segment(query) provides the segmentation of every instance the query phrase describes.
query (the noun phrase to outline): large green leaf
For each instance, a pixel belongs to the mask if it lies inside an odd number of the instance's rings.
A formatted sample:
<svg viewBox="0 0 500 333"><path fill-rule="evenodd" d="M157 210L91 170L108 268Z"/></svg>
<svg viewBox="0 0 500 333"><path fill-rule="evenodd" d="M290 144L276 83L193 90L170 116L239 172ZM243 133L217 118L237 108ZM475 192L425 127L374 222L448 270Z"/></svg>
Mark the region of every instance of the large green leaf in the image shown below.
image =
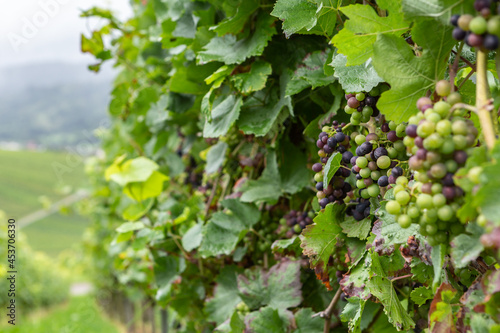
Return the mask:
<svg viewBox="0 0 500 333"><path fill-rule="evenodd" d="M238 40L236 36L231 34L225 35L221 37L214 37L208 44L204 46L204 50L198 53L197 57L198 63L205 63L213 61L223 62L226 64L236 64L244 62L248 58L254 56L258 56L262 54L269 41L275 33L274 18L263 11L258 17L254 33L251 36Z"/></svg>
<svg viewBox="0 0 500 333"><path fill-rule="evenodd" d="M238 118L240 114L240 110L242 105L242 98L233 95L229 95L213 109L211 114L212 118L211 122L206 120L203 132L203 137L213 137L211 138L222 136L226 134L232 125Z"/></svg>
<svg viewBox="0 0 500 333"><path fill-rule="evenodd" d="M390 323L391 323L399 330L409 330L415 326L415 323L406 311L398 298L397 294L391 282L386 278L378 276L374 276L368 283L367 286L373 295L381 302L384 307L384 311L388 318Z"/></svg>
<svg viewBox="0 0 500 333"><path fill-rule="evenodd" d="M349 331L353 333L361 333L361 327L360 327L362 316L366 302L366 300L361 299L357 297L352 297L348 299L348 303L345 306L341 314L341 320L345 322L349 322L348 327L349 325Z"/></svg>
<svg viewBox="0 0 500 333"><path fill-rule="evenodd" d="M295 333L322 333L324 326L324 319L320 318L319 316L313 317L313 313L312 309L308 308L302 308L295 313L295 321L298 328L292 332Z"/></svg>
<svg viewBox="0 0 500 333"><path fill-rule="evenodd" d="M205 309L208 315L208 319L217 323L220 324L229 318L232 314L237 305L242 301L238 294L237 275L237 269L233 266L225 266L220 272L216 279L216 286L214 290L214 297L207 302L205 306Z"/></svg>
<svg viewBox="0 0 500 333"><path fill-rule="evenodd" d="M225 159L225 155L228 147L227 143L223 142L224 141L219 141L218 143L210 148L207 154L207 163L205 167L205 171L208 175L218 171L221 166L222 166Z"/></svg>
<svg viewBox="0 0 500 333"><path fill-rule="evenodd" d="M308 87L312 87L313 89L330 84L336 80L332 75L326 75L324 71L324 65L328 55L325 51L317 51L306 56L303 61L303 65L299 66L293 75L293 79L288 82L286 89L286 95L293 95L297 94Z"/></svg>
<svg viewBox="0 0 500 333"><path fill-rule="evenodd" d="M302 302L300 272L300 263L296 261L283 261L273 266L267 272L260 269L247 270L244 275L238 275L238 287L240 291L240 298L252 309L256 309L267 305L273 308L283 311L292 307L298 306Z"/></svg>
<svg viewBox="0 0 500 333"><path fill-rule="evenodd" d="M287 333L288 321L284 318L280 317L279 311L270 307L265 307L257 311L253 312L246 316L246 321L249 322L250 330L245 330L252 333L266 332L273 333Z"/></svg>
<svg viewBox="0 0 500 333"><path fill-rule="evenodd" d="M241 202L235 199L228 199L221 202L222 205L230 211L230 213L219 212L215 213L203 229L203 239L199 251L204 256L212 256L222 254L230 254L244 235L252 226L260 220L260 211L254 205Z"/></svg>
<svg viewBox="0 0 500 333"><path fill-rule="evenodd" d="M452 248L451 250L451 254L453 261L455 267L459 268L463 268L467 266L471 261L476 259L480 254L484 248L480 240L480 238L483 233L483 229L475 224L471 223L467 225L467 234L461 234L453 239L451 243Z"/></svg>
<svg viewBox="0 0 500 333"><path fill-rule="evenodd" d="M231 79L236 87L241 93L246 94L263 89L265 87L268 76L272 73L272 69L270 64L266 62L262 61L257 61L252 64L250 71L246 73L243 73L232 76Z"/></svg>
<svg viewBox="0 0 500 333"><path fill-rule="evenodd" d="M240 33L243 29L248 19L259 7L259 0L243 0L237 8L236 14L234 16L225 19L216 26L210 28L210 30L216 31L218 35L221 36L228 34L236 34Z"/></svg>
<svg viewBox="0 0 500 333"><path fill-rule="evenodd" d="M417 112L416 102L420 97L425 96L426 92L434 86L436 82L442 78L447 67L447 60L450 52L455 42L451 37L451 28L423 21L412 29L412 39L425 49L420 57L415 56L410 46L401 38L391 35L379 35L374 47L373 64L378 74L391 85L391 90L384 92L376 105L388 119L398 122L406 121L411 116Z"/></svg>
<svg viewBox="0 0 500 333"><path fill-rule="evenodd" d="M303 230L302 234L304 238L301 245L304 254L310 257L312 265L326 267L330 257L334 251L339 237L342 233L342 229L338 224L339 216L343 209L339 204L329 204L314 220L314 224L308 226Z"/></svg>
<svg viewBox="0 0 500 333"><path fill-rule="evenodd" d="M332 39L332 43L337 47L339 52L347 57L347 66L364 64L373 54L373 45L377 39L377 35L387 35L399 37L409 29L409 25L403 18L400 12L400 5L399 1L395 1L393 6L390 8L388 17L380 17L372 6L358 4L339 8L349 19L345 23L344 28Z"/></svg>
<svg viewBox="0 0 500 333"><path fill-rule="evenodd" d="M402 6L404 14L407 19L428 18L433 18L440 21L443 24L449 24L450 18L452 14L457 14L472 13L475 11L473 7L473 1L463 0L402 0Z"/></svg>
<svg viewBox="0 0 500 333"><path fill-rule="evenodd" d="M371 59L360 65L354 66L347 66L347 57L342 54L337 54L329 65L334 68L334 75L339 81L343 89L347 92L359 92L364 91L368 92L373 88L383 81L383 79L379 77L372 64Z"/></svg>
<svg viewBox="0 0 500 333"><path fill-rule="evenodd" d="M303 29L310 30L317 24L316 12L318 11L318 5L313 2L298 0L278 0L275 4L271 14L283 21L282 27L286 37L289 38L289 36Z"/></svg>

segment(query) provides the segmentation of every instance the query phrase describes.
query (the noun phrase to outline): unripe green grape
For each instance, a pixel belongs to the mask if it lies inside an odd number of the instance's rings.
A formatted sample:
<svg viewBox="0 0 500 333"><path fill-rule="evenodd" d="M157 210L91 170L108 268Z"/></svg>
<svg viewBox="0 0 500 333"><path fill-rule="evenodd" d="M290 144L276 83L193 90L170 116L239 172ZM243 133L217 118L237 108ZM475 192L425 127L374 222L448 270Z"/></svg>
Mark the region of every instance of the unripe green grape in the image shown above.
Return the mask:
<svg viewBox="0 0 500 333"><path fill-rule="evenodd" d="M476 145L477 138L473 135L472 134L468 134L466 137L466 143L467 147L472 147Z"/></svg>
<svg viewBox="0 0 500 333"><path fill-rule="evenodd" d="M427 138L429 136L433 133L434 133L435 128L435 124L433 122L427 121L422 122L417 128L417 135L423 138Z"/></svg>
<svg viewBox="0 0 500 333"><path fill-rule="evenodd" d="M377 170L373 171L372 170L370 177L375 181L377 181L381 176L381 172Z"/></svg>
<svg viewBox="0 0 500 333"><path fill-rule="evenodd" d="M350 120L350 121L352 125L359 125L361 123L360 120L352 119L352 116Z"/></svg>
<svg viewBox="0 0 500 333"><path fill-rule="evenodd" d="M427 183L429 180L429 178L426 173L422 172L421 172L417 174L416 172L415 177L415 179L420 182L425 183Z"/></svg>
<svg viewBox="0 0 500 333"><path fill-rule="evenodd" d="M443 231L448 230L449 226L448 222L444 221L439 221L438 220L437 225L439 231Z"/></svg>
<svg viewBox="0 0 500 333"><path fill-rule="evenodd" d="M317 198L320 200L326 197L326 194L322 191L318 191L316 194Z"/></svg>
<svg viewBox="0 0 500 333"><path fill-rule="evenodd" d="M361 156L356 159L356 165L360 168L362 169L367 167L368 163L367 157Z"/></svg>
<svg viewBox="0 0 500 333"><path fill-rule="evenodd" d="M366 187L366 185L362 179L358 180L356 182L356 187L360 189L362 189Z"/></svg>
<svg viewBox="0 0 500 333"><path fill-rule="evenodd" d="M418 124L420 120L417 118L419 117L413 116L411 117L410 117L408 122L410 123L408 124L414 125L418 125Z"/></svg>
<svg viewBox="0 0 500 333"><path fill-rule="evenodd" d="M396 133L398 137L400 137L404 136L406 128L406 125L404 124L399 124L396 128Z"/></svg>
<svg viewBox="0 0 500 333"><path fill-rule="evenodd" d="M359 133L355 131L356 132L352 132L350 135L351 140L355 140L356 136L360 134Z"/></svg>
<svg viewBox="0 0 500 333"><path fill-rule="evenodd" d="M434 194L432 199L433 201L433 206L437 208L444 206L446 204L446 200L445 196L441 193L436 193L438 194Z"/></svg>
<svg viewBox="0 0 500 333"><path fill-rule="evenodd" d="M398 141L394 142L394 147L397 151L402 152L400 151L405 151L406 149L406 147L402 141Z"/></svg>
<svg viewBox="0 0 500 333"><path fill-rule="evenodd" d="M478 35L481 35L485 33L487 29L487 21L481 16L477 16L469 22L469 29L474 33Z"/></svg>
<svg viewBox="0 0 500 333"><path fill-rule="evenodd" d="M433 164L437 163L441 161L442 157L439 153L431 151L428 151L426 159L432 164Z"/></svg>
<svg viewBox="0 0 500 333"><path fill-rule="evenodd" d="M446 168L448 172L453 173L455 173L456 172L458 168L458 164L453 160L447 160L445 163Z"/></svg>
<svg viewBox="0 0 500 333"><path fill-rule="evenodd" d="M328 126L323 126L322 128L322 132L328 132L332 129Z"/></svg>
<svg viewBox="0 0 500 333"><path fill-rule="evenodd" d="M403 206L407 205L410 201L411 198L408 192L404 190L399 192L395 195L395 200Z"/></svg>
<svg viewBox="0 0 500 333"><path fill-rule="evenodd" d="M398 152L395 148L391 147L387 148L389 158L391 158L392 159L397 157L398 153Z"/></svg>
<svg viewBox="0 0 500 333"><path fill-rule="evenodd" d="M286 225L286 221L287 222L285 218L281 218L279 221L279 224L282 225Z"/></svg>
<svg viewBox="0 0 500 333"><path fill-rule="evenodd" d="M440 96L444 97L448 96L451 92L451 89L452 87L449 81L445 80L441 80L436 83L436 93Z"/></svg>
<svg viewBox="0 0 500 333"><path fill-rule="evenodd" d="M360 145L366 141L366 137L364 135L360 134L359 135L355 137L355 141L357 145Z"/></svg>
<svg viewBox="0 0 500 333"><path fill-rule="evenodd" d="M408 215L404 214L403 214L399 216L397 221L401 228L405 228L405 229L411 226L412 221L411 219Z"/></svg>
<svg viewBox="0 0 500 333"><path fill-rule="evenodd" d="M318 156L322 158L327 156L326 152L322 149L318 151Z"/></svg>
<svg viewBox="0 0 500 333"><path fill-rule="evenodd" d="M434 223L437 221L438 217L437 210L435 209L428 209L424 211L424 216L426 217L426 221L429 223Z"/></svg>
<svg viewBox="0 0 500 333"><path fill-rule="evenodd" d="M377 160L376 162L378 167L381 169L385 169L389 168L391 164L391 160L389 156L380 156Z"/></svg>
<svg viewBox="0 0 500 333"><path fill-rule="evenodd" d="M365 157L369 162L372 162L373 160L370 153L368 154L366 154Z"/></svg>
<svg viewBox="0 0 500 333"><path fill-rule="evenodd" d="M436 113L437 113L443 118L447 117L448 114L450 110L451 106L449 103L443 101L439 101L434 105L434 109Z"/></svg>
<svg viewBox="0 0 500 333"><path fill-rule="evenodd" d="M345 112L350 115L354 113L357 110L353 108L352 108L347 105L346 105L344 109Z"/></svg>
<svg viewBox="0 0 500 333"><path fill-rule="evenodd" d="M442 136L445 137L451 134L452 129L452 125L450 121L446 119L443 119L438 122L436 126L436 132Z"/></svg>
<svg viewBox="0 0 500 333"><path fill-rule="evenodd" d="M299 224L295 224L297 225L294 225L293 229L295 233L300 233L302 229L301 228Z"/></svg>
<svg viewBox="0 0 500 333"><path fill-rule="evenodd" d="M408 136L405 136L403 140L403 144L408 147L413 147L414 145L414 141L415 139Z"/></svg>
<svg viewBox="0 0 500 333"><path fill-rule="evenodd" d="M408 185L408 178L404 176L401 176L396 179L396 184L399 185L404 186L404 187Z"/></svg>
<svg viewBox="0 0 500 333"><path fill-rule="evenodd" d="M468 177L473 183L478 184L480 183L480 176L483 170L482 167L478 166L471 168L468 173Z"/></svg>
<svg viewBox="0 0 500 333"><path fill-rule="evenodd" d="M323 180L323 173L321 172L319 172L314 175L314 180L317 182L319 182Z"/></svg>
<svg viewBox="0 0 500 333"><path fill-rule="evenodd" d="M367 191L370 197L377 197L380 193L380 189L378 185L376 184L371 184L367 189Z"/></svg>
<svg viewBox="0 0 500 333"><path fill-rule="evenodd" d="M447 155L453 153L455 149L455 145L453 141L451 140L445 140L442 145L440 149L440 152L443 154Z"/></svg>
<svg viewBox="0 0 500 333"><path fill-rule="evenodd" d="M458 223L454 223L450 226L450 230L453 235L457 235L463 233L465 228L464 227L462 224Z"/></svg>
<svg viewBox="0 0 500 333"><path fill-rule="evenodd" d="M490 18L487 23L487 29L488 33L495 35L498 37L500 37L500 16L494 16Z"/></svg>
<svg viewBox="0 0 500 333"><path fill-rule="evenodd" d="M393 194L396 195L400 192L405 191L406 193L404 186L400 185L397 185L393 187Z"/></svg>
<svg viewBox="0 0 500 333"><path fill-rule="evenodd" d="M417 146L413 146L411 149L411 154L414 155L416 154L419 148Z"/></svg>
<svg viewBox="0 0 500 333"><path fill-rule="evenodd" d="M360 120L365 123L369 121L370 120L370 116L368 116L364 114L362 114L362 116Z"/></svg>
<svg viewBox="0 0 500 333"><path fill-rule="evenodd" d="M461 95L457 92L452 92L447 98L447 102L451 105L453 105L461 102L462 100Z"/></svg>
<svg viewBox="0 0 500 333"><path fill-rule="evenodd" d="M417 206L421 209L429 209L433 207L432 201L432 197L430 195L423 193L417 197L417 202L416 200Z"/></svg>
<svg viewBox="0 0 500 333"><path fill-rule="evenodd" d="M437 226L434 224L427 224L426 226L426 230L427 234L431 236L436 234L438 230Z"/></svg>
<svg viewBox="0 0 500 333"><path fill-rule="evenodd" d="M431 188L431 190L432 194L436 194L441 193L443 188L441 184L437 183L434 183Z"/></svg>
<svg viewBox="0 0 500 333"><path fill-rule="evenodd" d="M355 96L358 101L363 101L365 98L365 94L363 93L357 93Z"/></svg>
<svg viewBox="0 0 500 333"><path fill-rule="evenodd" d="M447 242L447 236L445 232L439 232L433 237L435 237L435 241L439 244L442 244Z"/></svg>
<svg viewBox="0 0 500 333"><path fill-rule="evenodd" d="M436 112L432 112L425 116L426 120L430 121L436 124L443 118Z"/></svg>
<svg viewBox="0 0 500 333"><path fill-rule="evenodd" d="M458 117L462 118L466 116L468 111L465 109L455 109L452 114L454 117Z"/></svg>
<svg viewBox="0 0 500 333"><path fill-rule="evenodd" d="M415 219L419 217L420 215L420 211L417 207L413 206L411 207L409 207L407 211L408 216L409 216L413 219Z"/></svg>
<svg viewBox="0 0 500 333"><path fill-rule="evenodd" d="M390 130L396 130L397 126L397 123L393 121L391 121L390 120L389 125Z"/></svg>
<svg viewBox="0 0 500 333"><path fill-rule="evenodd" d="M456 150L462 150L466 148L467 146L467 140L465 136L461 135L454 135L452 139Z"/></svg>
<svg viewBox="0 0 500 333"><path fill-rule="evenodd" d="M366 117L366 116L369 117L373 114L373 108L369 106L365 106L362 111L362 115Z"/></svg>
<svg viewBox="0 0 500 333"><path fill-rule="evenodd" d="M462 120L454 120L452 124L452 131L454 135L461 135L466 136L468 133L468 127L466 122Z"/></svg>
<svg viewBox="0 0 500 333"><path fill-rule="evenodd" d="M365 199L369 199L370 197L369 193L366 189L362 191L361 192L361 197Z"/></svg>
<svg viewBox="0 0 500 333"><path fill-rule="evenodd" d="M399 214L401 210L401 206L400 205L397 201L393 200L391 200L387 202L386 207L386 211L390 214L394 215L398 215Z"/></svg>
<svg viewBox="0 0 500 333"><path fill-rule="evenodd" d="M357 112L353 112L351 116L352 119L357 120L359 120L357 121L361 120L362 115L361 113L356 111Z"/></svg>
<svg viewBox="0 0 500 333"><path fill-rule="evenodd" d="M360 170L359 174L360 174L362 178L369 178L371 174L371 170L368 168L364 168Z"/></svg>
<svg viewBox="0 0 500 333"><path fill-rule="evenodd" d="M487 226L488 222L488 221L484 215L483 214L479 214L476 220L476 221L479 226L483 227L483 228Z"/></svg>
<svg viewBox="0 0 500 333"><path fill-rule="evenodd" d="M446 205L440 208L439 209L437 213L440 220L445 221L450 221L455 215L453 210L450 206Z"/></svg>

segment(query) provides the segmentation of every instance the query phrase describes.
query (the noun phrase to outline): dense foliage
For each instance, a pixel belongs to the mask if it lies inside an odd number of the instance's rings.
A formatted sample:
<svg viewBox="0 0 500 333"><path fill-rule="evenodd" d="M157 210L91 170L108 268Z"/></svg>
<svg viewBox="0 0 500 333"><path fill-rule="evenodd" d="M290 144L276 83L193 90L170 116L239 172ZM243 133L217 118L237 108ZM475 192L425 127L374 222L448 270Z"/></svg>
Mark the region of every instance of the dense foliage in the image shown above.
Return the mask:
<svg viewBox="0 0 500 333"><path fill-rule="evenodd" d="M179 332L375 332L409 331L452 332L500 330L500 274L497 270L500 241L500 146L498 142L498 76L495 70L495 54L470 41L477 36L498 36L496 1L406 0L351 1L333 0L209 0L203 1L135 0L133 18L122 23L107 11L95 8L84 13L83 17L100 17L107 23L82 40L82 50L94 54L99 62L89 67L97 72L103 62L113 60L121 71L116 79L109 111L113 119L111 127L100 132L105 155L87 165L96 186L92 200L95 223L88 245L94 254L102 290L119 287L133 299L144 298L170 310L172 328ZM456 14L483 17L483 26L461 22ZM468 44L453 39L458 24ZM494 49L491 41L483 47Z"/></svg>

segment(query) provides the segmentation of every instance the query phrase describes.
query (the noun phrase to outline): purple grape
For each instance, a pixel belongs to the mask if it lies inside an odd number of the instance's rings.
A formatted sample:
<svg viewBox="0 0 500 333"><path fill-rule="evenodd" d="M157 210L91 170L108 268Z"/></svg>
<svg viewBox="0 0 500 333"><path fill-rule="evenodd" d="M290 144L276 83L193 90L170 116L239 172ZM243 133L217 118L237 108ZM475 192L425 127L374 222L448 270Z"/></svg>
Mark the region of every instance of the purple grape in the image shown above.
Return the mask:
<svg viewBox="0 0 500 333"><path fill-rule="evenodd" d="M457 27L458 25L458 20L460 17L460 15L456 14L457 15L453 15L450 19L450 23L454 26Z"/></svg>
<svg viewBox="0 0 500 333"><path fill-rule="evenodd" d="M499 40L497 36L491 34L487 34L484 38L483 44L486 49L491 50L495 50L498 48L499 44Z"/></svg>
<svg viewBox="0 0 500 333"><path fill-rule="evenodd" d="M466 31L465 31L460 28L457 27L453 29L452 35L454 39L459 41L464 40L467 35Z"/></svg>
<svg viewBox="0 0 500 333"><path fill-rule="evenodd" d="M417 125L411 124L407 126L405 131L408 136L412 138L418 137L417 136Z"/></svg>
<svg viewBox="0 0 500 333"><path fill-rule="evenodd" d="M318 172L322 171L323 167L324 166L320 163L316 163L312 166L312 170L315 172Z"/></svg>
<svg viewBox="0 0 500 333"><path fill-rule="evenodd" d="M327 139L327 145L333 149L335 149L337 145L337 139L336 141L335 137L331 137Z"/></svg>
<svg viewBox="0 0 500 333"><path fill-rule="evenodd" d="M324 144L319 138L316 143L317 147L320 149L322 149L324 146Z"/></svg>

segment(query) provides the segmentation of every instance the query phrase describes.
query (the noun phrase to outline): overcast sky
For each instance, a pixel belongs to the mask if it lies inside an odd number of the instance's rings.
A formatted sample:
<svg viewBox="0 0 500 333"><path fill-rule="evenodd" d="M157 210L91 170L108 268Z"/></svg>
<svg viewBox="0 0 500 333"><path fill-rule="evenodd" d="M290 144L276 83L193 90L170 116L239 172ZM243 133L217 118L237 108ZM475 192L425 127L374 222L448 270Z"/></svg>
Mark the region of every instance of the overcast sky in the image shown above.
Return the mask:
<svg viewBox="0 0 500 333"><path fill-rule="evenodd" d="M80 54L80 34L87 31L98 23L94 21L88 22L87 19L79 18L79 14L82 9L87 9L95 5L114 10L121 19L131 16L131 8L128 0L26 0L14 1L2 0L0 4L0 67L19 65L37 62L56 62L60 61L78 63L91 63L93 56Z"/></svg>

